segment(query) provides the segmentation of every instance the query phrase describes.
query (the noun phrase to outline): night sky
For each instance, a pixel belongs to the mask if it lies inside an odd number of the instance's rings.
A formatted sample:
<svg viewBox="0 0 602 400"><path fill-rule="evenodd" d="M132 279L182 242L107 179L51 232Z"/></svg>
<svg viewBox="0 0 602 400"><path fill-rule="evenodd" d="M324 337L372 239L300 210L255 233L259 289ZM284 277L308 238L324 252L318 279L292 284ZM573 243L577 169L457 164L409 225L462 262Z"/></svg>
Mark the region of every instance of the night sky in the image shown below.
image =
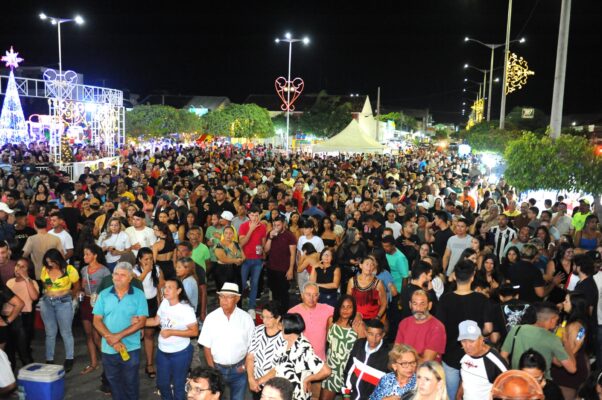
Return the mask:
<svg viewBox="0 0 602 400"><path fill-rule="evenodd" d="M389 109L429 107L439 122L458 120L463 101L469 101L471 94L463 96L464 77L481 82L482 74L475 71L466 72L462 67L467 62L480 68L489 68L490 50L475 43L464 43L463 38L468 35L487 43L502 43L505 38L507 0L425 0L344 2L340 1L290 2L247 1L239 5L235 2L195 2L196 6L178 0L156 2L114 1L41 2L22 0L5 0L0 15L0 47L2 51L13 45L25 60L24 66L44 65L57 68L58 59L56 27L37 18L40 11L52 16L68 18L78 13L86 19L86 25L65 24L62 29L63 69L72 69L85 75L87 84L108 86L145 95L164 91L173 94L228 96L233 102L241 102L250 94L273 94L273 79L286 74L288 49L286 44L275 45L274 39L290 30L296 37L310 36L311 45L294 44L292 75L305 78L305 93L315 93L322 89L331 94L369 94L374 106L377 86L381 86L383 106ZM513 45L512 50L525 57L535 74L524 89L509 96L507 108L530 105L550 112L561 0L514 0L511 38L526 37L528 43ZM602 113L602 32L602 0L573 0L564 109L565 114ZM493 97L493 114L497 119L501 86L497 85ZM496 51L496 67L501 66L502 49ZM477 90L476 85L468 85L467 90ZM502 77L501 69L494 75Z"/></svg>

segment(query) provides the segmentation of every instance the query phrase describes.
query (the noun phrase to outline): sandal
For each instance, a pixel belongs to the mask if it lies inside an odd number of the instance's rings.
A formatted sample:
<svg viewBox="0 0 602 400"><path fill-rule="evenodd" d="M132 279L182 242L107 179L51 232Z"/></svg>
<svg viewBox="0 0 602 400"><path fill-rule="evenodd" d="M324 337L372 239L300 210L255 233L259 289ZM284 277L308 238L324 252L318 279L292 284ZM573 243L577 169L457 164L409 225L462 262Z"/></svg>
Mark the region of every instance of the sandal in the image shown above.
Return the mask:
<svg viewBox="0 0 602 400"><path fill-rule="evenodd" d="M82 375L84 375L94 371L98 369L99 368L98 364L97 366L88 365L79 373Z"/></svg>
<svg viewBox="0 0 602 400"><path fill-rule="evenodd" d="M153 368L154 370L154 366L151 364L152 365L147 365L145 368L145 372L150 379L154 379L156 376L156 372L154 371L150 371L149 368Z"/></svg>

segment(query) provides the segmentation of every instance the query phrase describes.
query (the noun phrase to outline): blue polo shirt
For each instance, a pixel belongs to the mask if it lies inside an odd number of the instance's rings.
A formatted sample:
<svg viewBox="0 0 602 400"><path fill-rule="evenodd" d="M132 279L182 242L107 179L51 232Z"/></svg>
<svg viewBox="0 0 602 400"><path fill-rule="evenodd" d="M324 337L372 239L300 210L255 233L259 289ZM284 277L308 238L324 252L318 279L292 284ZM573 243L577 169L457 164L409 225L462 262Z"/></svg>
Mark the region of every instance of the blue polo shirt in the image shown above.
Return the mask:
<svg viewBox="0 0 602 400"><path fill-rule="evenodd" d="M115 291L114 285L101 291L93 309L93 314L102 316L104 324L110 332L116 333L128 328L131 324L132 317L137 316L144 316L148 317L148 305L143 291L130 285L130 287L126 295L120 300ZM140 333L136 332L123 338L122 342L126 347L128 351L140 349ZM111 354L117 354L113 347L109 345L103 337L101 349L102 353Z"/></svg>

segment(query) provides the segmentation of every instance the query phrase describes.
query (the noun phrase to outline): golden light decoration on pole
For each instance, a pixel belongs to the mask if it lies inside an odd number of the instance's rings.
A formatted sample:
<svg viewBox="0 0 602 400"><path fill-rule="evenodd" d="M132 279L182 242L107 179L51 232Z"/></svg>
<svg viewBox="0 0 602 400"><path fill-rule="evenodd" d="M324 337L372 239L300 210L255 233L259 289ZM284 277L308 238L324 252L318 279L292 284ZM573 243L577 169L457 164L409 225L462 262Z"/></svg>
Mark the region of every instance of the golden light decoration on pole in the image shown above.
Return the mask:
<svg viewBox="0 0 602 400"><path fill-rule="evenodd" d="M510 53L508 57L507 67L506 72L507 78L505 90L506 94L509 94L522 88L527 82L528 77L535 74L535 72L529 69L527 61L522 57L517 56L515 53Z"/></svg>
<svg viewBox="0 0 602 400"><path fill-rule="evenodd" d="M480 98L475 100L471 106L472 111L469 116L468 123L467 121L466 129L469 130L475 125L483 121L484 119L484 98Z"/></svg>

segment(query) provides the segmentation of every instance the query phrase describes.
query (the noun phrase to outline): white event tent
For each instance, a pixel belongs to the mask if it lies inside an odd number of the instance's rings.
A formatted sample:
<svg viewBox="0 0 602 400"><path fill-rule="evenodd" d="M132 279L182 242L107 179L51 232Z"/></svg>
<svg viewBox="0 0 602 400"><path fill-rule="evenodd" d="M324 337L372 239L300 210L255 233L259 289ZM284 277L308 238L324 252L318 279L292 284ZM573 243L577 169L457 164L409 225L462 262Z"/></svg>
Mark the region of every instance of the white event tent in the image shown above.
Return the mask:
<svg viewBox="0 0 602 400"><path fill-rule="evenodd" d="M382 154L385 148L386 147L379 143L362 129L357 121L354 118L341 132L329 139L321 143L312 146L312 151L315 153L324 152L357 153L373 153Z"/></svg>

